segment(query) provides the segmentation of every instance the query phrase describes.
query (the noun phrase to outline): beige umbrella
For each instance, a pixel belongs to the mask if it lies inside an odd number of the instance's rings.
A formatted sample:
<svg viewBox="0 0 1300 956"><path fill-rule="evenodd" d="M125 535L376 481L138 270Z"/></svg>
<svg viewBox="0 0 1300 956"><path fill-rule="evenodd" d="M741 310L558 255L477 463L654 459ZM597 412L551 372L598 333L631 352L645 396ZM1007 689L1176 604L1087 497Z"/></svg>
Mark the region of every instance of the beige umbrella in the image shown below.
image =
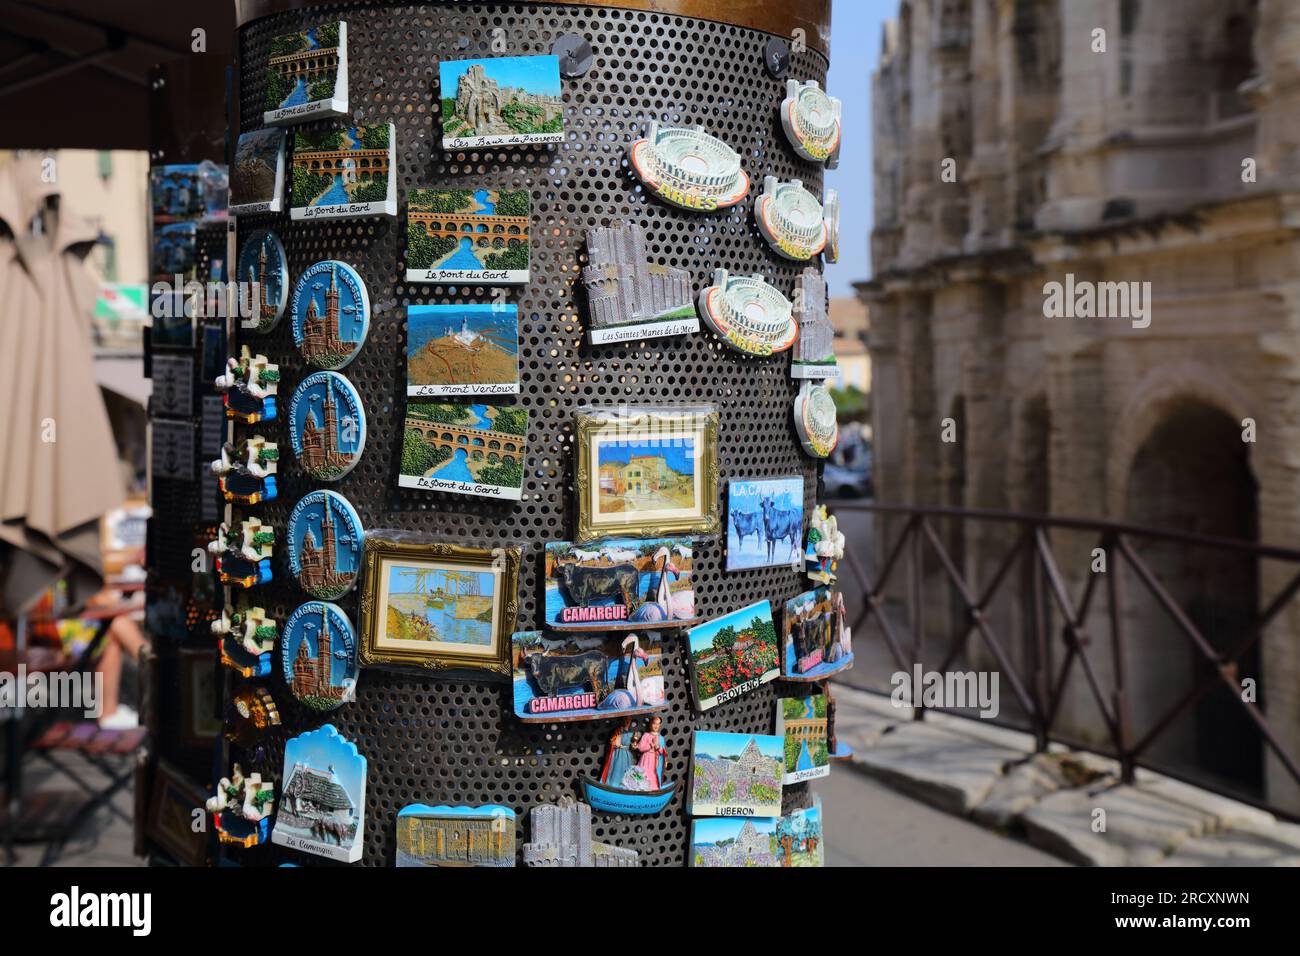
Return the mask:
<svg viewBox="0 0 1300 956"><path fill-rule="evenodd" d="M98 518L125 499L110 424L95 377L91 331L95 286L84 260L97 237L94 227L57 203L58 191L39 155L25 155L0 166L0 294L0 609L11 615L25 612L44 590L61 577L67 580L70 601L77 606L102 585ZM32 232L32 220L45 209L44 229Z"/></svg>

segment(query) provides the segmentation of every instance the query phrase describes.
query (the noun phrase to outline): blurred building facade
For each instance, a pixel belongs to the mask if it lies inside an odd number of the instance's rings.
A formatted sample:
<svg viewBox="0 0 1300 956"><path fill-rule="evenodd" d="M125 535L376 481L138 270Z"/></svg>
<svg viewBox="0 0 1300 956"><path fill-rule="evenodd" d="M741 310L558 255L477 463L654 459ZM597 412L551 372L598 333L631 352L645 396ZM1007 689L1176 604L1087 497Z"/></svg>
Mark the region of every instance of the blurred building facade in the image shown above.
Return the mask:
<svg viewBox="0 0 1300 956"><path fill-rule="evenodd" d="M1101 517L1143 525L1294 546L1300 529L1300 195L1300 4L1285 0L904 0L886 30L873 90L875 225L872 237L873 280L859 287L871 310L876 493L880 501ZM1151 549L1143 555L1215 647L1230 647L1247 632L1255 615L1286 583L1287 568L1235 555ZM1294 808L1300 794L1233 703L1215 693L1192 708L1157 748L1159 755ZM1159 613L1131 598L1124 612L1135 646L1129 679L1137 727L1151 723L1203 671L1187 643ZM1270 722L1294 755L1300 748L1300 611L1293 606L1269 630L1240 675L1257 677ZM1047 283L1150 283L1149 325L1129 318L1048 318L1045 305ZM987 582L1011 530L971 523L948 539L969 580ZM1087 577L1092 543L1077 537L1057 542L1075 594ZM1101 726L1094 705L1081 694L1066 704L1060 720L1086 737ZM944 419L952 419L958 441L941 441ZM1246 418L1254 422L1256 441L1242 441Z"/></svg>

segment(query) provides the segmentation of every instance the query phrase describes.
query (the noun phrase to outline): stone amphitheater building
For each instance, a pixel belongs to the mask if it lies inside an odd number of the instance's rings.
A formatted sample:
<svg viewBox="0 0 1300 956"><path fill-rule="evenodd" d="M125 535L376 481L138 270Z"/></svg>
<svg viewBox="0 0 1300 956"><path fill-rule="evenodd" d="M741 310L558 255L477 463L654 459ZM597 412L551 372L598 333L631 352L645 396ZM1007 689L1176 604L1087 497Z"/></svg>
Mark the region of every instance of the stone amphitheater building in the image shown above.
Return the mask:
<svg viewBox="0 0 1300 956"><path fill-rule="evenodd" d="M1300 4L1286 0L900 0L897 19L886 26L873 92L875 218L872 238L873 280L858 286L872 316L874 477L878 501L1082 516L1291 547L1300 544L1300 123ZM1297 568L1249 554L1151 544L1140 553L1216 650L1234 646ZM1300 791L1227 692L1217 689L1181 714L1150 754L1230 788L1300 811ZM1203 675L1207 668L1163 612L1129 586L1122 612L1132 649L1126 665L1133 724L1142 733ZM1237 676L1256 678L1269 722L1290 754L1300 753L1300 605L1293 601L1243 660ZM1009 525L947 522L944 539L970 581L987 582L1015 529ZM1149 288L1149 312L1109 318L1048 317L1049 283L1091 284L1111 305ZM1085 585L1096 537L1066 533L1051 539L1073 595ZM1081 682L1065 702L1057 723L1094 740L1105 737L1096 706ZM1015 640L1024 623L1002 608L997 629ZM1093 642L1103 686L1112 686L1113 664ZM1012 657L1032 670L1036 651L1024 640ZM956 441L942 441L943 420L951 418ZM1058 666L1065 648L1058 638L1049 650ZM989 656L973 649L973 663L993 667Z"/></svg>

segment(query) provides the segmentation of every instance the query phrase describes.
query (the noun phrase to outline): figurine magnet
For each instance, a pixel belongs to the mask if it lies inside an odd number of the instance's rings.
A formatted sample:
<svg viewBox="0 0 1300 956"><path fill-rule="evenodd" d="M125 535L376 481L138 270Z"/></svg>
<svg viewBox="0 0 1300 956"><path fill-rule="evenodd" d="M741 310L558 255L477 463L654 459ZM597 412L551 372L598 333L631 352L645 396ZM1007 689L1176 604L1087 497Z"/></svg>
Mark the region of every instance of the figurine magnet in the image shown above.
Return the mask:
<svg viewBox="0 0 1300 956"><path fill-rule="evenodd" d="M218 530L218 537L208 544L208 551L216 556L216 566L222 583L247 589L271 581L273 576L271 562L275 537L274 529L255 518L246 518L234 531L223 521Z"/></svg>
<svg viewBox="0 0 1300 956"><path fill-rule="evenodd" d="M227 417L244 424L275 421L277 415L276 395L280 378L279 366L271 363L264 354L253 355L247 346L242 346L239 358L228 358L225 372L214 380L214 387L223 394Z"/></svg>
<svg viewBox="0 0 1300 956"><path fill-rule="evenodd" d="M274 783L268 780L264 781L259 772L244 777L239 764L234 764L231 776L220 779L215 795L207 800L205 809L213 815L220 842L249 848L266 842L271 823L270 816L274 808Z"/></svg>
<svg viewBox="0 0 1300 956"><path fill-rule="evenodd" d="M271 656L278 632L276 620L267 616L264 608L256 606L237 608L227 605L210 626L211 632L220 639L222 664L234 670L245 678L265 677L271 673Z"/></svg>
<svg viewBox="0 0 1300 956"><path fill-rule="evenodd" d="M239 442L225 441L221 447L221 457L210 464L212 472L219 476L219 486L226 502L250 505L272 500L277 496L276 474L278 459L278 446L258 434Z"/></svg>
<svg viewBox="0 0 1300 956"><path fill-rule="evenodd" d="M587 778L583 781L584 795L592 808L603 812L636 815L654 814L663 810L676 790L677 782L665 780L666 754L664 739L661 732L662 718L656 715L649 718L644 728L634 728L631 719L625 719L609 741L607 756L599 779Z"/></svg>
<svg viewBox="0 0 1300 956"><path fill-rule="evenodd" d="M837 518L829 514L825 505L818 505L810 516L804 562L806 575L812 580L822 585L832 585L836 583L838 561L843 557L845 549L845 536L838 528Z"/></svg>

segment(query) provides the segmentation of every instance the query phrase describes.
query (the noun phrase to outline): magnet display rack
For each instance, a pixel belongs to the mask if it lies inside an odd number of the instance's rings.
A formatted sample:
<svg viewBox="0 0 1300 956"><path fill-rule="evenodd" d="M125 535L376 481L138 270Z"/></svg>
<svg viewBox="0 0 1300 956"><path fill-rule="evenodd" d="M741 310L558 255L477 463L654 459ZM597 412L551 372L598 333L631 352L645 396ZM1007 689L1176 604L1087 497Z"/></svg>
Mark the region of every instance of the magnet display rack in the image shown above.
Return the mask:
<svg viewBox="0 0 1300 956"><path fill-rule="evenodd" d="M786 355L757 360L735 353L709 332L626 345L587 345L580 275L586 229L623 217L646 227L653 261L688 269L698 292L720 266L735 274L760 274L790 297L802 266L774 255L752 222L750 199L725 212L698 215L651 198L627 167L625 151L654 118L666 125L698 125L735 148L752 180L798 178L820 196L822 168L800 159L784 139L776 111L786 87L763 69L766 33L704 20L592 6L460 3L453 5L327 5L266 16L242 26L238 40L239 131L260 129L270 39L331 19L347 20L351 121L395 123L399 217L290 223L288 213L240 217L239 241L256 228L273 228L285 246L291 284L314 261L335 258L355 266L369 288L375 317L360 355L343 371L364 398L368 430L365 451L355 471L329 486L352 501L367 528L400 528L443 541L523 548L517 628L540 627L544 544L572 538L576 522L573 497L574 415L579 405L714 403L721 409L718 455L721 480L803 475L806 512L814 505L819 469L801 453L790 412L796 391ZM494 288L470 285L452 288L403 282L407 194L417 186L528 188L532 195L532 280L504 295L519 306L521 391L517 401L530 411L522 502L512 503L397 488L405 397L405 306L494 301ZM511 684L370 668L361 670L356 700L323 717L297 704L277 674L266 682L279 703L284 725L266 738L261 769L280 777L284 740L330 720L369 760L363 865L392 866L396 815L406 804L503 804L516 810L519 847L529 838L528 810L567 794L580 798L579 780L598 775L615 721L523 726L511 714ZM596 54L587 74L562 81L567 140L556 146L444 153L436 66L442 59L545 54L564 33L585 36ZM666 810L648 818L593 814L593 838L639 851L641 865L682 866L687 862L690 822L683 805L693 729L770 733L779 681L699 716L687 684L685 635L665 634L667 778L684 781ZM696 548L694 582L700 615L708 619L766 598L777 611L808 582L786 567L724 573L725 536ZM288 512L302 495L317 488L288 454L281 462L279 498L249 511L278 528L274 581L246 595L281 622L307 597L289 575L282 535ZM237 341L281 366L281 406L308 371L294 345L287 317L269 336L239 328ZM232 851L243 864L326 864L326 860L274 846ZM789 76L824 82L827 61L818 53L793 53ZM806 784L787 788L786 811L810 804ZM284 416L261 432L289 449ZM356 591L337 602L357 622Z"/></svg>

